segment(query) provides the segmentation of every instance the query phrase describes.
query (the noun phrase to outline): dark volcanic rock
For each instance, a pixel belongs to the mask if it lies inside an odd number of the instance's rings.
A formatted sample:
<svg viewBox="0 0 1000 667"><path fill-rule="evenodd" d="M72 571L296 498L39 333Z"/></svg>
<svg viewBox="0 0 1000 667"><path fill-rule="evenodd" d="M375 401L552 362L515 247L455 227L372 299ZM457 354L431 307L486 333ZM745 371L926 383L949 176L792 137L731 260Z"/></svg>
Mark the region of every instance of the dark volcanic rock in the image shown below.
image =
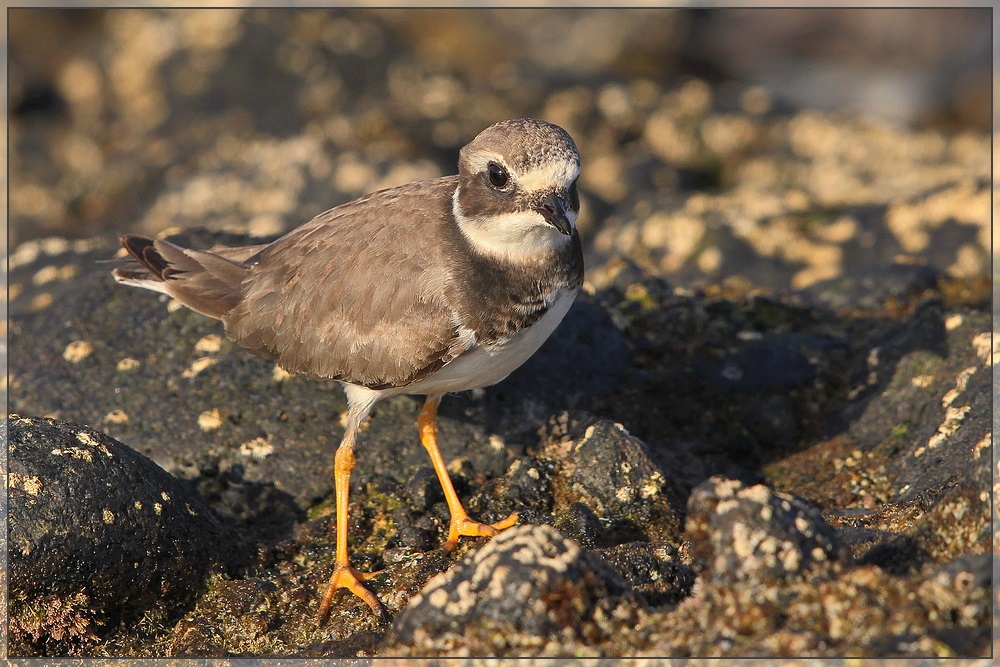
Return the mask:
<svg viewBox="0 0 1000 667"><path fill-rule="evenodd" d="M713 477L694 490L690 498L685 536L690 540L692 555L696 563L707 570L711 580L724 583L747 582L769 582L786 579L827 567L834 561L843 559L844 554L833 529L824 519L818 510L787 494L775 492L763 485L745 486L739 481Z"/></svg>
<svg viewBox="0 0 1000 667"><path fill-rule="evenodd" d="M9 423L10 629L13 653L60 652L157 608L162 613L174 611L193 599L213 565L224 563L232 552L230 537L211 510L186 486L131 449L94 429L76 424L12 415Z"/></svg>
<svg viewBox="0 0 1000 667"><path fill-rule="evenodd" d="M540 457L554 465L553 483L557 509L580 502L608 521L610 537L618 543L630 538L658 541L676 541L680 529L681 497L673 485L651 458L649 450L642 441L629 434L622 425L579 412L564 412L551 419L543 432Z"/></svg>
<svg viewBox="0 0 1000 667"><path fill-rule="evenodd" d="M641 608L630 594L624 581L603 562L547 526L519 526L502 533L473 556L447 572L433 579L396 619L384 655L403 653L414 655L465 654L476 655L511 655L559 652L559 640L598 640L605 634L613 615L621 617L635 613Z"/></svg>
<svg viewBox="0 0 1000 667"><path fill-rule="evenodd" d="M431 466L425 466L417 469L406 483L405 489L414 509L421 510L428 510L434 503L444 499L443 491L436 474Z"/></svg>
<svg viewBox="0 0 1000 667"><path fill-rule="evenodd" d="M993 344L988 314L962 309L947 313L939 302L931 302L917 312L906 327L901 327L897 335L874 346L870 358L871 373L878 378L879 397L865 404L865 410L852 421L849 432L866 451L892 446L897 454L887 471L899 500L904 501L935 488L945 488L959 479L975 478L982 484L990 479L987 464L992 426L992 367L990 357Z"/></svg>
<svg viewBox="0 0 1000 667"><path fill-rule="evenodd" d="M817 373L815 366L804 351L797 349L799 341L789 336L773 335L759 340L750 340L739 351L731 352L720 358L708 356L696 362L697 371L707 384L727 393L734 394L758 393L788 390L810 384L815 380Z"/></svg>
<svg viewBox="0 0 1000 667"><path fill-rule="evenodd" d="M590 548L601 545L606 539L604 530L599 517L585 504L581 502L572 502L567 509L556 517L554 527L567 537L576 541L585 547Z"/></svg>
<svg viewBox="0 0 1000 667"><path fill-rule="evenodd" d="M631 542L608 548L594 550L625 579L652 606L675 604L689 595L696 579L693 568L682 560L680 553L676 550L668 547L657 547L647 542Z"/></svg>

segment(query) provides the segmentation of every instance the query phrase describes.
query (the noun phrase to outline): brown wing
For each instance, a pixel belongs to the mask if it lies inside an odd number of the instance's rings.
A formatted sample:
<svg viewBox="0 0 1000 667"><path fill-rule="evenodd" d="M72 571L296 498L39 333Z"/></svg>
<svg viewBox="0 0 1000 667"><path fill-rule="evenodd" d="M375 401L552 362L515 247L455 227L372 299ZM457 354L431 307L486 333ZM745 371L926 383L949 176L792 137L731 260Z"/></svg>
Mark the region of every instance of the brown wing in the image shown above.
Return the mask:
<svg viewBox="0 0 1000 667"><path fill-rule="evenodd" d="M287 370L338 379L378 389L408 384L425 377L465 350L466 345L459 339L452 308L444 299L448 273L442 259L443 225L449 221L454 180L449 177L384 191L334 209L282 237L245 262L252 267L245 282L242 302L224 319L230 337L257 355L275 359Z"/></svg>

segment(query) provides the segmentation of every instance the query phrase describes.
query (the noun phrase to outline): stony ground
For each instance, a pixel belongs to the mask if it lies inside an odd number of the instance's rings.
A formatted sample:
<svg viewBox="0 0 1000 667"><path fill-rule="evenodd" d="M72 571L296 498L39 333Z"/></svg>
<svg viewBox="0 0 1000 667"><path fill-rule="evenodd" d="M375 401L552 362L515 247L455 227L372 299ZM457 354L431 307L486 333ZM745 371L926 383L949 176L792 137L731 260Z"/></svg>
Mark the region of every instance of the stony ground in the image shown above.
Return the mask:
<svg viewBox="0 0 1000 667"><path fill-rule="evenodd" d="M991 487L990 142L987 134L904 129L864 117L785 108L764 90L648 76L650 22L625 15L615 29L626 35L604 69L567 76L537 66L537 51L483 61L468 43L493 54L490 27L429 13L405 22L394 13L121 12L94 21L98 41L69 44L50 78L63 106L51 113L21 115L10 125L12 250L9 260L9 450L11 652L16 655L159 656L673 655L678 656L982 656L990 653ZM554 338L518 372L484 394L447 397L441 411L442 448L472 515L494 521L517 509L521 524L491 541L466 539L454 554L441 553L448 513L414 428L419 401L403 396L380 404L361 437L353 483L350 534L357 567L385 571L370 583L393 619L383 626L358 599L339 594L328 624L315 625L315 604L332 564L332 460L346 403L337 385L291 376L229 343L218 324L149 293L118 287L108 277L117 231L171 234L198 247L268 238L336 204L378 187L453 171L457 148L494 119L535 115L564 125L580 144L588 283ZM573 14L572 35L594 31L585 14ZM413 35L433 29L442 36L433 49Z"/></svg>

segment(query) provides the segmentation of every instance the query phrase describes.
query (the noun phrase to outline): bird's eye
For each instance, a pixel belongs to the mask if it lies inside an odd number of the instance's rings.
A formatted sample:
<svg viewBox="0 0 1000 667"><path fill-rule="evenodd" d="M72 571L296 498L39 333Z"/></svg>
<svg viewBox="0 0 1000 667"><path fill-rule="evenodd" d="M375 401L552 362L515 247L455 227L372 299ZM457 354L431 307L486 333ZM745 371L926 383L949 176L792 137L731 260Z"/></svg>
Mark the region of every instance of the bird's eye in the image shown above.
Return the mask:
<svg viewBox="0 0 1000 667"><path fill-rule="evenodd" d="M509 175L506 169L498 164L491 162L488 166L488 177L492 186L499 189L505 187L509 180Z"/></svg>

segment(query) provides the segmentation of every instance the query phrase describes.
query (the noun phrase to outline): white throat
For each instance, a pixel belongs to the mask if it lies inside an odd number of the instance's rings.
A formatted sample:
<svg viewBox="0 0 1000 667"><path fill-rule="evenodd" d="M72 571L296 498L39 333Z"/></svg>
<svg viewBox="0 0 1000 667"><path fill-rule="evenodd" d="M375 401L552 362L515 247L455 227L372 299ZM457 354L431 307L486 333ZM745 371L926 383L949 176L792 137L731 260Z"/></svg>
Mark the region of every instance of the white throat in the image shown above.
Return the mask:
<svg viewBox="0 0 1000 667"><path fill-rule="evenodd" d="M457 186L453 196L453 214L461 231L474 247L485 254L516 261L534 259L557 250L570 242L571 236L563 234L545 220L542 215L534 211L510 213L497 216L467 216L462 214L459 203ZM575 224L577 214L571 211L567 213L571 224Z"/></svg>

